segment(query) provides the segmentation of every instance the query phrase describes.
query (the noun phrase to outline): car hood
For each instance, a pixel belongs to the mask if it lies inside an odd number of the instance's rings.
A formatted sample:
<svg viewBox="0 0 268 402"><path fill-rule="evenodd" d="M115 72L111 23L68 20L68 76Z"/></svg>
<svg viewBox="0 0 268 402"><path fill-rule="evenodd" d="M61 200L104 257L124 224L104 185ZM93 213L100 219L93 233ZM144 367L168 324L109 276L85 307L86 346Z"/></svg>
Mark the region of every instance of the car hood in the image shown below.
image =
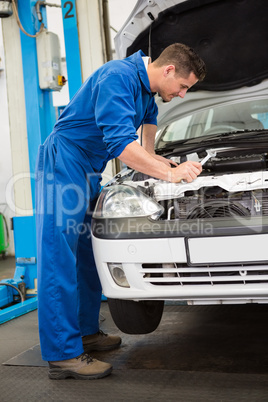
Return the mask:
<svg viewBox="0 0 268 402"><path fill-rule="evenodd" d="M170 102L165 104L156 95L156 99L159 109L158 126L164 125L171 120L203 108L218 104L256 97L268 97L268 55L266 51L268 43L268 4L267 0L144 0L138 0L131 14L115 38L115 47L118 58L124 58L140 49L155 60L164 48L173 43L180 42L194 48L207 65L207 74L204 81L196 84L188 93L184 99L175 98Z"/></svg>
<svg viewBox="0 0 268 402"><path fill-rule="evenodd" d="M126 57L140 49L147 55L151 54L152 60L156 59L163 49L174 42L180 42L194 48L206 64L208 72L205 81L194 86L194 90L200 89L214 91L235 89L244 86L253 86L268 78L268 54L266 50L268 41L268 4L267 0L161 0L139 0L124 25L115 37L115 46L117 55L120 59Z"/></svg>

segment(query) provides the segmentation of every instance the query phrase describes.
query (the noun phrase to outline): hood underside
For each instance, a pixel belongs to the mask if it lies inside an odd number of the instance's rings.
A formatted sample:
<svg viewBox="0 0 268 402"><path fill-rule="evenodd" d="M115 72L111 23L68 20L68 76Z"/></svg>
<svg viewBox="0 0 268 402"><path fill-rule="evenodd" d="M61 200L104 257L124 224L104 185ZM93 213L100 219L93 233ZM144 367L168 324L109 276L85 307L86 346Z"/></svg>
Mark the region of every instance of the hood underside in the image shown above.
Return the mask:
<svg viewBox="0 0 268 402"><path fill-rule="evenodd" d="M146 54L151 54L152 60L156 59L165 47L173 43L180 42L192 47L206 63L207 69L207 75L204 81L195 85L193 90L225 91L245 86L253 86L268 78L268 52L266 51L268 43L268 0L153 0L147 1L139 0L129 18L115 38L115 44L118 57L122 58L130 55L140 49Z"/></svg>

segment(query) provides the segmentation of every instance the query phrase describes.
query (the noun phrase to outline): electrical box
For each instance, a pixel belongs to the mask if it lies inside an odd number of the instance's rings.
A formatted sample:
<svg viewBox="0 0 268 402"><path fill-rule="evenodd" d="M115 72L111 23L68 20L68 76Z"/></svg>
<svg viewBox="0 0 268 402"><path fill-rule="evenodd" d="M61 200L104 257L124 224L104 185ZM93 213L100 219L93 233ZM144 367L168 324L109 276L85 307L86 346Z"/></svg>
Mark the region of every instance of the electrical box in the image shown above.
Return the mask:
<svg viewBox="0 0 268 402"><path fill-rule="evenodd" d="M5 18L11 16L13 13L12 7L12 3L11 0L0 0L0 18Z"/></svg>
<svg viewBox="0 0 268 402"><path fill-rule="evenodd" d="M58 36L54 33L45 30L38 35L36 39L38 66L39 81L39 85L42 90L51 90L57 91L61 90L66 81L65 77L62 77L60 44Z"/></svg>

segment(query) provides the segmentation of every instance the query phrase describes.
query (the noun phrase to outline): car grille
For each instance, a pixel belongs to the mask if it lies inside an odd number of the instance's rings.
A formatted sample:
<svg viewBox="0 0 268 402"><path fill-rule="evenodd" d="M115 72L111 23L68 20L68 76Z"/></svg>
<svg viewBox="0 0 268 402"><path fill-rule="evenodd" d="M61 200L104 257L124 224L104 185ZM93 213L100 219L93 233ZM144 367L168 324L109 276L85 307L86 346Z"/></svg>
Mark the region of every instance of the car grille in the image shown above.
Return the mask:
<svg viewBox="0 0 268 402"><path fill-rule="evenodd" d="M177 285L184 286L209 285L213 286L220 285L241 284L264 283L268 283L268 269L267 265L237 265L228 267L224 266L206 266L190 267L186 264L174 263L176 264L142 264L142 268L140 271L143 277L144 282L146 282L156 286L172 286Z"/></svg>

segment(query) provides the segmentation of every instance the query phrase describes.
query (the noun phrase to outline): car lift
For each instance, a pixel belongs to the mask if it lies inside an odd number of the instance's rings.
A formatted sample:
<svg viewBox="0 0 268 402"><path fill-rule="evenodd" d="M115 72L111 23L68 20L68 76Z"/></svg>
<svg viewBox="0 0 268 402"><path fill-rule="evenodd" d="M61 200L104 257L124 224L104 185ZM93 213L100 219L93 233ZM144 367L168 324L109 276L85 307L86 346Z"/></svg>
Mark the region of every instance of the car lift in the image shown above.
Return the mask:
<svg viewBox="0 0 268 402"><path fill-rule="evenodd" d="M18 97L16 85L23 86L26 115L26 131L28 140L29 170L26 179L30 180L31 201L31 209L24 207L25 216L16 216L12 218L13 223L16 267L14 278L0 281L0 324L37 308L37 272L36 249L36 233L34 209L35 205L35 186L34 177L36 158L39 146L50 133L56 120L56 116L52 101L52 92L39 88L36 42L35 38L27 35L19 30L14 16L2 20L4 43L6 58L6 67L12 76L12 64L18 55L14 56L14 41L20 42L20 49L23 71L23 83L17 82L15 73L11 83L7 81L7 87L12 88L9 93L9 100L16 102ZM82 83L82 76L80 58L79 41L78 37L76 1L62 1L61 5L62 11L66 53L66 58L70 99ZM23 28L31 35L35 35L41 26L36 16L32 0L17 0L18 15ZM12 124L16 126L18 117L9 103L11 146L12 147ZM14 181L20 182L22 173L14 168L14 149L12 149L13 156L13 171ZM42 8L43 23L47 25L45 5L51 5L44 2L38 2ZM86 1L81 0L81 7L87 8ZM91 4L91 11L93 6L97 10L97 0L95 5ZM16 204L16 182L14 188ZM22 192L20 197L17 201L24 197ZM35 26L32 22L35 17ZM96 55L96 47L93 51ZM100 65L104 60L99 61Z"/></svg>

